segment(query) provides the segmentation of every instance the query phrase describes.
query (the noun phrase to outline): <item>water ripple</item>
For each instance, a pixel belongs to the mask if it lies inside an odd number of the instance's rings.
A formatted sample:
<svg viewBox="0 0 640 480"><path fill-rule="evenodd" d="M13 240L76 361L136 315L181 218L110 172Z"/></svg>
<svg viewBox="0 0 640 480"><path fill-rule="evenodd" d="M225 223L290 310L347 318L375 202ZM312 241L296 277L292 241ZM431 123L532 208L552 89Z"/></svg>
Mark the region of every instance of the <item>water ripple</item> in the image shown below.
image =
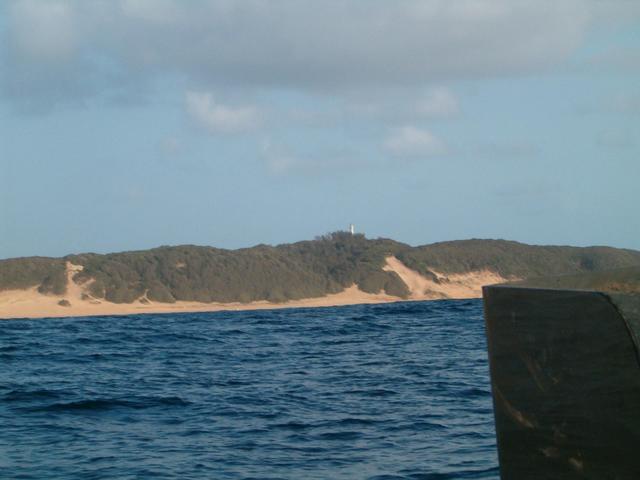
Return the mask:
<svg viewBox="0 0 640 480"><path fill-rule="evenodd" d="M0 426L0 478L272 479L369 479L373 480L420 479L498 479L498 473L481 304L477 299L313 309L125 316L70 319L0 321Z"/></svg>

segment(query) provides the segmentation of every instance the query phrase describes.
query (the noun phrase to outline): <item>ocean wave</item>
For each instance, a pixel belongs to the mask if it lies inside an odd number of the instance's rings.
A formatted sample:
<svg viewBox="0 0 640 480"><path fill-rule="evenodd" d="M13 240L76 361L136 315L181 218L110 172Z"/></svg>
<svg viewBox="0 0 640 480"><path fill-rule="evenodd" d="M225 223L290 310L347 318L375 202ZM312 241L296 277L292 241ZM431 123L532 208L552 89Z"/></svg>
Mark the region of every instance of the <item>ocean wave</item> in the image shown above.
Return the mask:
<svg viewBox="0 0 640 480"><path fill-rule="evenodd" d="M2 401L13 402L22 402L36 400L51 399L60 398L69 392L43 389L29 390L14 389L6 393L2 397Z"/></svg>
<svg viewBox="0 0 640 480"><path fill-rule="evenodd" d="M227 312L6 322L0 322L3 345L0 349L0 399L0 455L9 467L0 466L0 477L15 478L241 478L422 479L498 480L493 417L480 301L445 301L312 309L288 309L263 312Z"/></svg>
<svg viewBox="0 0 640 480"><path fill-rule="evenodd" d="M86 399L68 402L59 402L31 407L27 407L22 410L32 412L58 412L62 413L67 412L71 413L76 412L97 412L120 408L135 409L142 409L166 406L175 407L183 407L191 404L179 397L166 397L150 396L148 397L135 397L131 399L113 398L98 398Z"/></svg>

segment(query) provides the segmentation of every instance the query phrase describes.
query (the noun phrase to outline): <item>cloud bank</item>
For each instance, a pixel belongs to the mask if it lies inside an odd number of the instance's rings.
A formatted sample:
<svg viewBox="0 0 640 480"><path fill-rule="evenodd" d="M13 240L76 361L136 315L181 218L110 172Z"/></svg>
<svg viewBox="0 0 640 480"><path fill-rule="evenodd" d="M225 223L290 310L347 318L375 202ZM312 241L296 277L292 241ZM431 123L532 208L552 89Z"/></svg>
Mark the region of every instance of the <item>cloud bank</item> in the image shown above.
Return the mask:
<svg viewBox="0 0 640 480"><path fill-rule="evenodd" d="M547 1L541 0L331 0L324 2L305 0L266 1L194 0L189 2L174 0L24 0L8 2L1 8L6 19L1 50L2 67L2 95L25 107L84 101L101 96L136 97L155 81L178 77L186 80L193 90L210 90L218 88L244 88L293 89L337 92L361 87L418 86L455 79L543 71L560 63L579 47L591 23L597 20L602 2L579 0ZM458 105L442 91L425 106L425 115L455 111ZM620 11L620 17L640 14L639 3L620 1L608 10Z"/></svg>

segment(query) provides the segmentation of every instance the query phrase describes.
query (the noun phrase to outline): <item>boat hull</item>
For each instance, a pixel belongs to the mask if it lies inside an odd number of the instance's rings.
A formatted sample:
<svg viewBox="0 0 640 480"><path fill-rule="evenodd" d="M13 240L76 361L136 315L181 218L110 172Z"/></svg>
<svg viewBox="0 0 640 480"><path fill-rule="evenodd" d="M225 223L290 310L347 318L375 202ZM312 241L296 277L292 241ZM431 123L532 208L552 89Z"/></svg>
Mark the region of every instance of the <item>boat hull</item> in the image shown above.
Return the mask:
<svg viewBox="0 0 640 480"><path fill-rule="evenodd" d="M501 286L484 287L485 315L497 439L502 480L585 479L604 479L635 480L640 479L640 366L636 332L640 317L637 313L638 295L612 296L602 292Z"/></svg>

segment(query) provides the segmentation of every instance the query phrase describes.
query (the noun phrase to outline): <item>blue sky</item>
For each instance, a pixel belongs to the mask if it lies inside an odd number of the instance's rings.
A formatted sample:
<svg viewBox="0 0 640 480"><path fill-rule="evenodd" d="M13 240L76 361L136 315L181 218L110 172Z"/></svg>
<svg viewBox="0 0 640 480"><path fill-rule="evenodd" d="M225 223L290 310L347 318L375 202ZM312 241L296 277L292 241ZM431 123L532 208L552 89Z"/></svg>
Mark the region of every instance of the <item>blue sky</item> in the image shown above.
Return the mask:
<svg viewBox="0 0 640 480"><path fill-rule="evenodd" d="M415 245L464 238L503 238L539 244L604 245L640 249L640 36L640 1L398 0L266 1L192 0L4 1L0 7L0 257L117 251L187 243L231 248L298 241L354 224L369 237L389 237Z"/></svg>

